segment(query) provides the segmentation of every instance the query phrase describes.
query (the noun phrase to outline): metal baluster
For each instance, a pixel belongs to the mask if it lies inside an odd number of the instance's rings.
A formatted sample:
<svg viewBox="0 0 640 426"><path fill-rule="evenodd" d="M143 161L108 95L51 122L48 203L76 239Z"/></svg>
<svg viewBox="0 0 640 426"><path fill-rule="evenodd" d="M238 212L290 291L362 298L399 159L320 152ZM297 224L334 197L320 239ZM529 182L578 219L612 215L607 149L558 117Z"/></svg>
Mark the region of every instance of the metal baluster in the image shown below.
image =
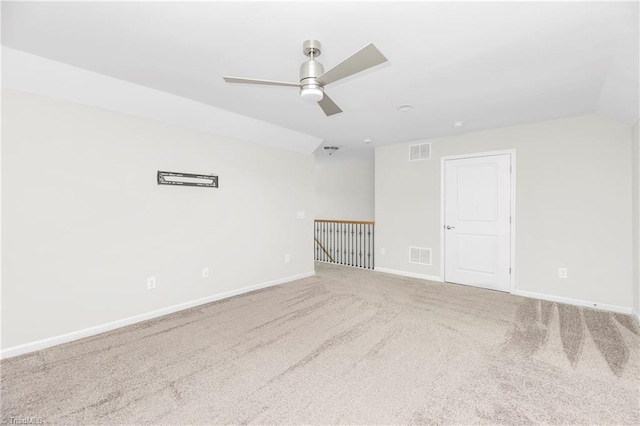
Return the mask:
<svg viewBox="0 0 640 426"><path fill-rule="evenodd" d="M370 267L370 232L368 223L365 227L366 243L365 241L366 248L365 252L366 262L366 266L368 270Z"/></svg>
<svg viewBox="0 0 640 426"><path fill-rule="evenodd" d="M324 231L323 233L323 223L319 222L320 232L318 240L319 240L321 244L323 240ZM320 253L320 260L323 260L324 258L324 253Z"/></svg>
<svg viewBox="0 0 640 426"><path fill-rule="evenodd" d="M343 224L343 247L342 251L343 259L343 263L348 266L348 256L347 258L348 243L347 234L348 224Z"/></svg>
<svg viewBox="0 0 640 426"><path fill-rule="evenodd" d="M334 222L333 225L334 234L333 235L333 249L332 253L334 258L334 263L338 263L337 260L337 248L338 244L337 233L338 224Z"/></svg>
<svg viewBox="0 0 640 426"><path fill-rule="evenodd" d="M338 223L338 244L337 249L338 251L337 256L339 260L338 259L338 263L342 264L341 252L342 248L342 238L341 240L342 234L342 224L340 223Z"/></svg>
<svg viewBox="0 0 640 426"><path fill-rule="evenodd" d="M346 246L347 242L347 228L348 224L343 224L343 230L342 234L343 242L342 252L343 260L343 264L347 264L347 259L346 254L347 250Z"/></svg>
<svg viewBox="0 0 640 426"><path fill-rule="evenodd" d="M342 263L342 254L341 256L342 250L342 228L343 224L339 222L338 227L338 239L339 243L337 249L338 249L338 253L337 253L339 261L338 261L341 265Z"/></svg>
<svg viewBox="0 0 640 426"><path fill-rule="evenodd" d="M317 228L318 235L315 237L319 240L316 242L316 246L318 246L318 260L322 260L322 250L320 250L320 241L322 241L322 223L318 222L317 226L316 230Z"/></svg>
<svg viewBox="0 0 640 426"><path fill-rule="evenodd" d="M327 226L329 230L328 237L328 244L326 248L328 252L329 255L332 255L332 237L333 239L332 228L333 224L331 222L327 222ZM327 256L329 257L328 261L331 262L331 256Z"/></svg>
<svg viewBox="0 0 640 426"><path fill-rule="evenodd" d="M322 223L320 222L318 222L318 242L319 246L322 240ZM322 253L319 253L319 260L323 259L322 258Z"/></svg>
<svg viewBox="0 0 640 426"><path fill-rule="evenodd" d="M367 231L368 225L364 224L363 227L363 266L364 268L368 268L367 255L368 244L367 243Z"/></svg>
<svg viewBox="0 0 640 426"><path fill-rule="evenodd" d="M352 232L351 236L352 244L352 252L351 250L352 255L351 266L357 266L357 224L352 224Z"/></svg>
<svg viewBox="0 0 640 426"><path fill-rule="evenodd" d="M347 242L344 237L347 227L347 225L348 224L344 223L340 225L340 239L342 240L342 244L340 247L340 259L342 259L342 263L344 266L347 262L344 256L345 250L345 245Z"/></svg>
<svg viewBox="0 0 640 426"><path fill-rule="evenodd" d="M350 237L351 245L351 258L350 265L355 267L355 224L351 224L351 233Z"/></svg>
<svg viewBox="0 0 640 426"><path fill-rule="evenodd" d="M360 235L361 244L360 253L360 265L363 269L364 268L366 267L365 262L365 258L364 254L365 248L365 242L366 242L364 230L364 224L361 224Z"/></svg>
<svg viewBox="0 0 640 426"><path fill-rule="evenodd" d="M344 235L345 225L347 224L341 223L340 226L340 238L341 242L340 249L340 257L341 261L340 263L344 265L345 263L344 252L345 242Z"/></svg>
<svg viewBox="0 0 640 426"><path fill-rule="evenodd" d="M325 222L324 224L325 228L325 240L324 244L325 250L327 249L329 241L329 224ZM327 257L327 253L325 253L325 261L328 261Z"/></svg>
<svg viewBox="0 0 640 426"><path fill-rule="evenodd" d="M325 238L326 240L325 245L325 249L327 249L329 248L329 244L330 238L329 240L330 234L330 225L329 223L325 223L326 230L326 234ZM325 261L329 261L327 254L325 254Z"/></svg>
<svg viewBox="0 0 640 426"><path fill-rule="evenodd" d="M327 249L328 245L328 237L329 235L328 224L327 222L323 222L324 227L323 246L325 247L325 251ZM327 257L325 252L325 261L327 261Z"/></svg>
<svg viewBox="0 0 640 426"><path fill-rule="evenodd" d="M371 259L372 261L372 269L375 269L375 224L371 224L372 240L371 251L372 255Z"/></svg>
<svg viewBox="0 0 640 426"><path fill-rule="evenodd" d="M335 223L336 222L332 223L332 228L333 232L332 237L332 251L331 249L332 256L334 260L334 263L338 263L336 261L336 248L335 250L336 244L336 232L335 232L337 224Z"/></svg>
<svg viewBox="0 0 640 426"><path fill-rule="evenodd" d="M361 266L362 268L366 268L366 257L365 253L366 249L366 241L365 226L363 223L361 226L361 234L360 232L361 240L361 249L360 253L361 261Z"/></svg>
<svg viewBox="0 0 640 426"><path fill-rule="evenodd" d="M358 240L358 267L362 269L362 225L360 222L358 225L358 232L357 236Z"/></svg>
<svg viewBox="0 0 640 426"><path fill-rule="evenodd" d="M349 265L353 265L353 250L352 246L353 236L352 224L349 224L348 228L349 232L348 238L349 244L349 255L348 253L349 259Z"/></svg>
<svg viewBox="0 0 640 426"><path fill-rule="evenodd" d="M336 222L336 253L335 255L336 259L336 263L340 264L340 228L341 224Z"/></svg>
<svg viewBox="0 0 640 426"><path fill-rule="evenodd" d="M367 226L365 223L363 226L363 268L368 268L367 257Z"/></svg>
<svg viewBox="0 0 640 426"><path fill-rule="evenodd" d="M358 267L362 267L362 224L358 224L358 232L357 236L358 240Z"/></svg>
<svg viewBox="0 0 640 426"><path fill-rule="evenodd" d="M343 242L342 233L343 225L341 222L339 225L339 233L340 231L339 238L340 243L339 246L339 263L342 264L343 264L342 252Z"/></svg>
<svg viewBox="0 0 640 426"><path fill-rule="evenodd" d="M333 246L333 259L336 263L340 263L338 260L338 255L340 254L340 250L338 247L340 244L339 236L338 231L338 222L335 222L333 226L334 231L333 240L335 242Z"/></svg>
<svg viewBox="0 0 640 426"><path fill-rule="evenodd" d="M322 240L322 223L318 223L318 246L319 246ZM322 260L323 258L323 253L321 249L318 253L318 260Z"/></svg>
<svg viewBox="0 0 640 426"><path fill-rule="evenodd" d="M354 257L353 266L358 266L358 224L354 224L354 235L353 233L354 239Z"/></svg>
<svg viewBox="0 0 640 426"><path fill-rule="evenodd" d="M318 230L319 228L318 235L318 243L320 246L322 239L322 223L320 222L318 222ZM319 253L319 260L322 260L322 253Z"/></svg>
<svg viewBox="0 0 640 426"><path fill-rule="evenodd" d="M335 225L335 242L336 240L335 249L334 258L337 264L341 263L340 262L339 255L339 248L340 244L339 235L339 230L340 224L336 222Z"/></svg>
<svg viewBox="0 0 640 426"><path fill-rule="evenodd" d="M371 270L371 225L367 224L367 241L368 239L367 246L367 268Z"/></svg>
<svg viewBox="0 0 640 426"><path fill-rule="evenodd" d="M326 222L323 222L323 239L322 237L323 246L326 250L327 244L326 245L327 234L327 226ZM323 250L323 260L326 261L326 252L325 254Z"/></svg>

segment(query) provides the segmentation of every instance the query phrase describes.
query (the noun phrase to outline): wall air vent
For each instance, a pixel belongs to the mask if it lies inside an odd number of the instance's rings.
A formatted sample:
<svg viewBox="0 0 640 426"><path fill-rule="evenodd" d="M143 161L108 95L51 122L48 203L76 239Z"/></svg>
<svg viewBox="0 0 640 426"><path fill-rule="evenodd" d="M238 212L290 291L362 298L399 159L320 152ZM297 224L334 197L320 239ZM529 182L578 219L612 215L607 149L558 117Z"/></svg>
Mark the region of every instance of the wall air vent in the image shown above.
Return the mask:
<svg viewBox="0 0 640 426"><path fill-rule="evenodd" d="M422 144L410 145L410 161L425 160L430 159L431 143L424 143Z"/></svg>
<svg viewBox="0 0 640 426"><path fill-rule="evenodd" d="M410 263L414 263L426 265L432 265L432 252L430 248L410 247Z"/></svg>

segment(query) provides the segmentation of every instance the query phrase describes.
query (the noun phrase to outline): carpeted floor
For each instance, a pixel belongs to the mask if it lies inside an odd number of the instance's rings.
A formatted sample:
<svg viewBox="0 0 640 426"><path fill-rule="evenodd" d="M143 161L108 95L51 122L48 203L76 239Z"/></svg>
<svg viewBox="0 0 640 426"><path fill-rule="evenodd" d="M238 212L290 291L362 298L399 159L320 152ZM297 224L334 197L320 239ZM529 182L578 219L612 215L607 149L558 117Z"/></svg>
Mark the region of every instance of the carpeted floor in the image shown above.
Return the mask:
<svg viewBox="0 0 640 426"><path fill-rule="evenodd" d="M45 423L70 424L339 424L514 424L537 423L566 424L640 424L639 330L632 317L519 297L460 285L434 283L332 265L317 264L317 276L199 307L76 342L2 361L2 423L12 419L41 418Z"/></svg>

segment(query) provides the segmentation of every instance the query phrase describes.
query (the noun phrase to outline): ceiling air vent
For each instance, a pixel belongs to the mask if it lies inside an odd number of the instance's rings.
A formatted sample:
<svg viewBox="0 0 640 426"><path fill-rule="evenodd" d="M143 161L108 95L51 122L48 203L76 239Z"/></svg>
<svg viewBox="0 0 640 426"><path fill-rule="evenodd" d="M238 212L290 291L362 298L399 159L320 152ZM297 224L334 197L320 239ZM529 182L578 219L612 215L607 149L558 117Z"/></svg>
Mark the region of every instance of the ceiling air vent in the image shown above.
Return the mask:
<svg viewBox="0 0 640 426"><path fill-rule="evenodd" d="M415 263L427 265L432 265L432 252L430 248L410 247L410 263Z"/></svg>
<svg viewBox="0 0 640 426"><path fill-rule="evenodd" d="M410 145L410 161L422 160L426 160L430 159L430 143L424 143L422 144Z"/></svg>

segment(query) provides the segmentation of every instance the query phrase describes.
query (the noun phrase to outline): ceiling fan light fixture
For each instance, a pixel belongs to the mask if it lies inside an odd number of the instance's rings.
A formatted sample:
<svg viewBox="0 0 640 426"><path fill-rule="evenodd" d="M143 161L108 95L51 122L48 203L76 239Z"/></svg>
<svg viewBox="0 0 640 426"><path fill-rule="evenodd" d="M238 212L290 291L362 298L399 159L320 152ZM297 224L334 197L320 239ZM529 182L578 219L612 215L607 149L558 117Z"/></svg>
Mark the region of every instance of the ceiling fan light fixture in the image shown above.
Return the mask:
<svg viewBox="0 0 640 426"><path fill-rule="evenodd" d="M308 87L306 88L302 88L300 94L301 98L306 102L311 103L316 103L322 100L324 95L323 91L319 88L313 87Z"/></svg>

